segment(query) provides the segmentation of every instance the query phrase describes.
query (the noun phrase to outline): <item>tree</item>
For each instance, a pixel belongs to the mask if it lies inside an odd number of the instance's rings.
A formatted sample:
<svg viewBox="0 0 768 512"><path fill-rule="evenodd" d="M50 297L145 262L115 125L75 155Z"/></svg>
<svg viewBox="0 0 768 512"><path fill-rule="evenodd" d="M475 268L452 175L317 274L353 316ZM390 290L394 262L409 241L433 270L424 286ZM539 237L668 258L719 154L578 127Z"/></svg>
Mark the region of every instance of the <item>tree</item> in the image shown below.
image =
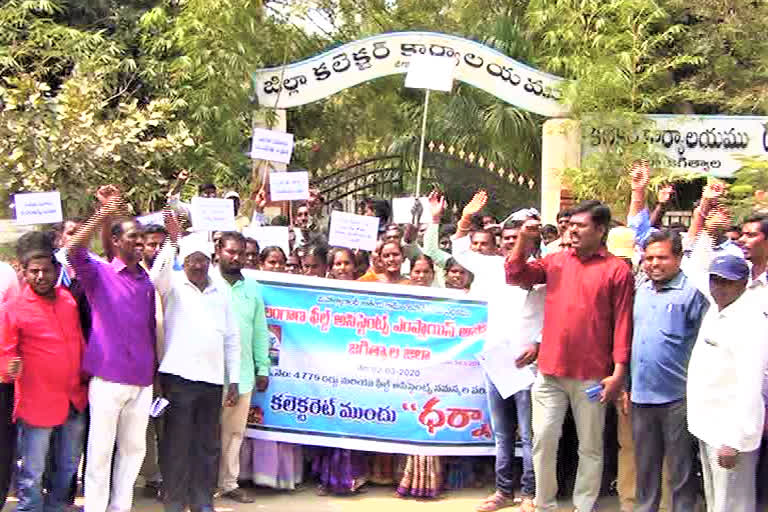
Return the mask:
<svg viewBox="0 0 768 512"><path fill-rule="evenodd" d="M98 184L117 183L123 188L125 196L138 210L146 212L157 206L165 191L166 180L162 171L164 162L195 143L184 126L173 122L173 104L168 100L155 100L140 108L135 100L120 104L113 117L103 117L105 98L101 75L75 75L64 81L56 95L50 96L50 86L27 74L5 80L7 84L0 92L4 107L0 114L0 172L6 193L32 191L59 190L69 216L86 213L90 202L89 194Z"/></svg>

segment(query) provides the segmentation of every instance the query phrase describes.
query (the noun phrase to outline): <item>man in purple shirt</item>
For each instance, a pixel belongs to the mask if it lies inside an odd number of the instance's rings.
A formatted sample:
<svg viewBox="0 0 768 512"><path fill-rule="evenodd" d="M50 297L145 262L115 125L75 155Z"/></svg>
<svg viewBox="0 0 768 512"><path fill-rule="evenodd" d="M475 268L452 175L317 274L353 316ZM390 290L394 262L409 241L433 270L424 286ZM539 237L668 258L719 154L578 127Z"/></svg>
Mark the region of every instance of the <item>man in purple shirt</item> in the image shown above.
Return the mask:
<svg viewBox="0 0 768 512"><path fill-rule="evenodd" d="M152 383L156 369L155 290L147 274L139 265L142 255L137 243L141 236L140 227L131 219L120 219L111 223L111 231L115 257L110 263L92 258L86 249L87 243L101 224L121 210L122 200L115 195L77 232L68 245L69 260L83 286L92 309L92 327L83 361L83 370L92 377L89 388L90 426L87 450L88 463L85 478L85 512L129 512L132 507L134 485L145 454L145 436L152 399ZM112 467L113 452L116 459ZM115 480L110 483L111 474Z"/></svg>

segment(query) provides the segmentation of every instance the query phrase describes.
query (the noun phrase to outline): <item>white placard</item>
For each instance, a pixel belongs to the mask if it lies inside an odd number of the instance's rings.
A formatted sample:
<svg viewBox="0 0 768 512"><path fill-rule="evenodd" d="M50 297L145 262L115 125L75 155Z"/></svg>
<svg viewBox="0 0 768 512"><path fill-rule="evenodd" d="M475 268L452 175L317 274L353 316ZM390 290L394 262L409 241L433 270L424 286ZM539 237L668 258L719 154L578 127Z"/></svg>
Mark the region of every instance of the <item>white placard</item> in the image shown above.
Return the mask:
<svg viewBox="0 0 768 512"><path fill-rule="evenodd" d="M233 200L228 199L193 197L191 204L191 208L193 228L197 231L232 231L236 230Z"/></svg>
<svg viewBox="0 0 768 512"><path fill-rule="evenodd" d="M260 249L272 246L277 246L283 249L284 252L287 256L290 252L289 245L289 228L286 226L255 226L246 228L243 231L244 236L252 238L258 242Z"/></svg>
<svg viewBox="0 0 768 512"><path fill-rule="evenodd" d="M164 226L165 222L163 212L156 212L137 217L136 221L143 226L156 225Z"/></svg>
<svg viewBox="0 0 768 512"><path fill-rule="evenodd" d="M252 159L266 160L288 164L291 158L294 142L294 138L293 134L260 128L254 128L252 141L251 154Z"/></svg>
<svg viewBox="0 0 768 512"><path fill-rule="evenodd" d="M393 222L399 224L409 224L412 222L413 218L411 211L414 205L415 197L405 197L401 198L395 198L392 200L393 212ZM431 224L432 220L431 209L428 197L423 197L418 199L422 203L423 211L419 223L422 224Z"/></svg>
<svg viewBox="0 0 768 512"><path fill-rule="evenodd" d="M353 249L360 249L368 251L373 251L376 246L378 236L379 218L370 216L363 216L334 210L331 214L331 219L329 237L329 245L334 246L345 247Z"/></svg>
<svg viewBox="0 0 768 512"><path fill-rule="evenodd" d="M410 61L407 74L405 80L405 87L410 88L428 89L447 92L452 90L457 63L454 58L433 56L429 55L415 55Z"/></svg>
<svg viewBox="0 0 768 512"><path fill-rule="evenodd" d="M534 371L528 366L521 368L515 366L514 361L519 354L514 357L509 357L514 354L508 345L501 344L492 347L486 351L480 353L475 356L483 369L497 389L503 400L524 389L526 389L532 385L535 379Z"/></svg>
<svg viewBox="0 0 768 512"><path fill-rule="evenodd" d="M307 200L309 197L309 179L307 171L295 171L291 172L274 172L269 174L270 201L299 200Z"/></svg>
<svg viewBox="0 0 768 512"><path fill-rule="evenodd" d="M44 192L15 194L13 198L15 204L16 224L24 225L35 224L44 224L61 222L63 218L60 193L57 190L52 192Z"/></svg>

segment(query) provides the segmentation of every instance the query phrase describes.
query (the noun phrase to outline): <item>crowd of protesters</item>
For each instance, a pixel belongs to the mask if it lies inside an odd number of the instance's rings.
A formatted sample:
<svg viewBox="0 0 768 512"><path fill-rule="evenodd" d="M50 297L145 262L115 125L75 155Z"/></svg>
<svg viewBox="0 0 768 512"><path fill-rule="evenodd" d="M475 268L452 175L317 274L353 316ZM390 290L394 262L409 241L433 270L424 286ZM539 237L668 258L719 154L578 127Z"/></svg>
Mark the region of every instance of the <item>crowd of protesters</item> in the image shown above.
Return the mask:
<svg viewBox="0 0 768 512"><path fill-rule="evenodd" d="M482 512L516 506L527 512L557 511L563 426L569 413L575 426L578 460L572 499L577 512L595 511L603 482L607 409L615 408L618 425L618 491L622 512L691 511L704 502L708 512L756 511L758 467L764 436L768 356L768 216L757 214L732 227L720 183L707 184L689 226L661 226L665 206L673 195L673 186L660 189L653 212L647 207L648 169L637 165L632 172L632 195L627 223L613 219L608 204L588 200L558 214L557 225L542 225L537 210L523 207L500 224L485 211L489 196L479 190L456 219L447 219L446 200L437 189L428 197L433 223L424 226L391 224L389 202L375 199L361 200L356 213L380 218L380 240L372 252L328 246L329 211L342 206L325 204L317 189L287 217L268 218L266 190L255 194L253 215L241 214L239 194L231 192L238 230L251 226L284 225L290 232L290 252L276 246L263 247L238 231L191 233L193 211L178 195L184 172L169 193L164 225L143 225L128 216L118 187L107 185L97 191L98 209L89 220L71 219L51 231L30 231L17 242L18 269L0 264L0 396L9 416L0 428L0 487L13 481L19 511L61 512L73 506L82 465L85 512L131 511L138 478L161 499L167 512L212 512L215 498L253 504L254 496L238 484L244 480L273 488L294 489L312 476L321 494L354 494L367 484L391 485L399 497L437 498L445 489L482 484L489 472L496 490L475 507ZM322 278L457 289L488 303L487 348L508 346L509 366L536 368L534 385L504 399L490 378L485 382L497 452L492 470L476 457L404 456L244 438L253 394L268 390L273 347L259 283L243 273L244 269L292 273ZM218 197L215 185L201 185L200 196ZM100 255L89 247L99 237ZM521 446L522 465L514 452Z"/></svg>

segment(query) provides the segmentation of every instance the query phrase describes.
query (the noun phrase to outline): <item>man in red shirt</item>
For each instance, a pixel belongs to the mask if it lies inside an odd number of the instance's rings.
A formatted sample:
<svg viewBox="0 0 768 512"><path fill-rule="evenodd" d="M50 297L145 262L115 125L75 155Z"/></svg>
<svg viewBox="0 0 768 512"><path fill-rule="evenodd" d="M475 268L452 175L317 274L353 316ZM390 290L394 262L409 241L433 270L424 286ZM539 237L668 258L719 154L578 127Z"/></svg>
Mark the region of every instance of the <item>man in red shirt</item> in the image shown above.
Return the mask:
<svg viewBox="0 0 768 512"><path fill-rule="evenodd" d="M19 505L17 510L25 512L62 512L69 504L70 485L82 452L85 429L84 411L87 404L87 385L81 376L81 365L85 344L75 300L66 288L55 286L58 276L53 257L52 238L41 232L29 232L18 241L17 252L22 265L25 284L22 290L4 306L0 323L0 370L4 379L14 379L16 388L14 418L20 430L22 466L17 479ZM51 448L53 465L57 470L47 478L47 495L42 494L42 481Z"/></svg>
<svg viewBox="0 0 768 512"><path fill-rule="evenodd" d="M539 374L532 390L533 454L536 483L536 511L557 511L557 489L556 466L558 442L561 435L563 420L570 404L579 434L579 461L573 499L577 512L592 512L601 487L603 464L603 433L605 422L605 404L615 399L623 387L631 347L634 282L630 268L620 259L608 253L605 245L611 217L610 209L598 201L585 201L572 211L568 231L571 248L535 261L527 261L526 246L538 239L539 223L532 219L525 223L515 246L508 256L505 265L508 283L525 287L540 283L547 283L544 324L538 358Z"/></svg>

